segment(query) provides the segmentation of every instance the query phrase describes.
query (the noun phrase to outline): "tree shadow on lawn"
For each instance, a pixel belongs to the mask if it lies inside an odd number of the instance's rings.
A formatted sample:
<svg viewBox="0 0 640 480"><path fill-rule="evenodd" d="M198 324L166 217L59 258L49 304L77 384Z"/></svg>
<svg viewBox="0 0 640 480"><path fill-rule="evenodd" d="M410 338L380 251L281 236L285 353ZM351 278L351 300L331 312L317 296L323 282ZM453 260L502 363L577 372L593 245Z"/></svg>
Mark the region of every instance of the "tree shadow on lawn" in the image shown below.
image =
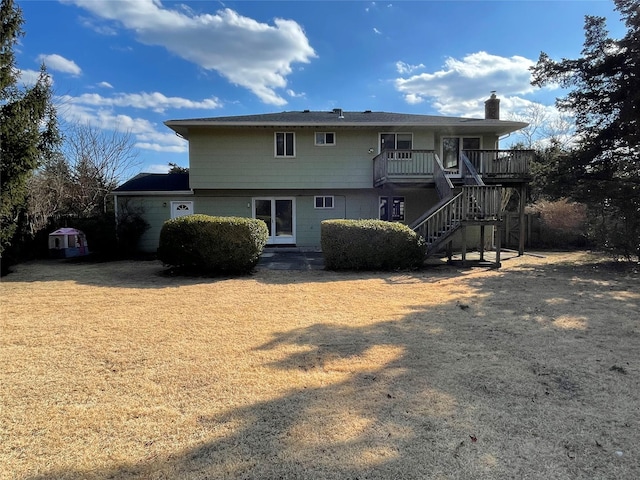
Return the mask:
<svg viewBox="0 0 640 480"><path fill-rule="evenodd" d="M22 282L70 281L82 285L102 287L153 289L174 288L192 285L207 284L239 278L244 279L251 278L251 274L241 275L207 275L190 273L180 274L156 260L121 260L105 262L67 262L63 260L36 260L14 266L14 272L8 276L3 278L3 283Z"/></svg>
<svg viewBox="0 0 640 480"><path fill-rule="evenodd" d="M282 332L257 350L290 352L268 366L292 377L292 387L279 397L230 410L220 415L198 417L197 424L212 439L202 445L166 456L96 471L51 471L30 480L105 478L198 478L334 478L339 479L394 478L640 478L640 432L639 329L637 315L640 305L637 283L629 296L617 281L558 270L565 267L522 264L522 269L488 277L463 279L474 289L473 301L414 306L402 319L377 321L364 326L324 323Z"/></svg>
<svg viewBox="0 0 640 480"><path fill-rule="evenodd" d="M57 260L36 260L17 265L14 272L2 279L3 283L24 282L28 283L54 281L70 281L82 285L117 288L168 289L193 285L213 284L226 281L239 280L257 281L264 284L283 285L305 283L326 283L356 280L366 278L381 278L387 281L394 282L409 278L413 281L424 281L429 282L435 279L452 278L459 275L460 269L443 264L429 265L422 270L412 271L382 272L354 271L337 272L320 269L305 270L270 269L262 267L245 274L200 274L193 272L181 272L163 265L158 260L125 260L95 263L89 262L68 262Z"/></svg>

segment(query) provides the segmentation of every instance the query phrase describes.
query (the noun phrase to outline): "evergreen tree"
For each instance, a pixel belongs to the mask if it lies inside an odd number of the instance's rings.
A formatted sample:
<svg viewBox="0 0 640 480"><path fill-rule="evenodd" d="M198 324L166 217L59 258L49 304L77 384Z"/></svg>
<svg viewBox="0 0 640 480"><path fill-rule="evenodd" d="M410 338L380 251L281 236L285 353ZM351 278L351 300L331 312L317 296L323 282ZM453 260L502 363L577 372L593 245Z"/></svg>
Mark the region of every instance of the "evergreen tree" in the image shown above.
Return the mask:
<svg viewBox="0 0 640 480"><path fill-rule="evenodd" d="M0 254L4 271L8 265L7 250L14 242L27 205L27 183L34 170L47 158L52 156L59 139L55 111L51 102L51 87L49 77L43 65L36 85L23 90L17 87L19 72L16 67L13 49L19 38L24 35L22 28L22 13L12 0L2 0L0 6L0 18L2 25L0 32L0 221Z"/></svg>
<svg viewBox="0 0 640 480"><path fill-rule="evenodd" d="M585 39L581 58L555 61L543 52L533 69L533 84L537 86L557 84L570 90L565 97L557 99L556 105L560 110L574 114L576 125L577 146L559 169L566 188L574 199L588 205L591 216L597 219L594 239L602 245L626 256L640 258L640 76L640 2L636 0L614 0L628 30L621 40L610 39L605 26L605 19L601 17L587 16L585 20Z"/></svg>

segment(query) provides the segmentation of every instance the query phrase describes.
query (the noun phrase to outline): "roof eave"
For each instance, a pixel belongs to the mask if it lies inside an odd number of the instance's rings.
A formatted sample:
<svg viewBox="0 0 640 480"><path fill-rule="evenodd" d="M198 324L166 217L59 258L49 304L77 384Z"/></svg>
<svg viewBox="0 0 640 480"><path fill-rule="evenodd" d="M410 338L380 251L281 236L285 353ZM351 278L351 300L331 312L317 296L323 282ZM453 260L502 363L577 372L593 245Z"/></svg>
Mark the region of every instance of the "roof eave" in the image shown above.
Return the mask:
<svg viewBox="0 0 640 480"><path fill-rule="evenodd" d="M132 191L126 190L121 191L115 190L111 192L111 195L117 196L128 195L146 195L151 196L184 195L192 195L194 194L193 190L174 190L154 191L136 190L138 191L130 190Z"/></svg>
<svg viewBox="0 0 640 480"><path fill-rule="evenodd" d="M244 122L205 120L180 120L166 121L165 124L183 138L188 139L189 128L208 127L225 128L229 127L252 128L292 128L296 127L305 128L313 127L332 128L346 127L357 128L420 127L438 129L466 128L470 127L487 130L493 130L500 135L513 132L526 127L528 123L493 120L489 122L483 119L465 119L455 121L436 123L414 122L351 122L347 121L315 122L284 121L262 122Z"/></svg>

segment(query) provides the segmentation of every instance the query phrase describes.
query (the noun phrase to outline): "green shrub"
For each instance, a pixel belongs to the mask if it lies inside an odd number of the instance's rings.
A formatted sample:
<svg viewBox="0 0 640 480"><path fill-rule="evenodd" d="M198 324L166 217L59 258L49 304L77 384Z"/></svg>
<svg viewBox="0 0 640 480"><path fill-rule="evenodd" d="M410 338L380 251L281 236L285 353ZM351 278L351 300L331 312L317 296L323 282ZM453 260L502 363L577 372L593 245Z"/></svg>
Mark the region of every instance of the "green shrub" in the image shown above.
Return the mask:
<svg viewBox="0 0 640 480"><path fill-rule="evenodd" d="M161 230L158 251L158 257L164 264L188 271L207 273L248 273L254 268L258 261L268 238L268 228L262 220L238 217L218 217L196 214L177 218L165 222Z"/></svg>
<svg viewBox="0 0 640 480"><path fill-rule="evenodd" d="M426 245L422 238L408 227L400 223L377 220L326 220L321 223L321 244L326 268L333 270L395 270L420 268L423 264L426 251Z"/></svg>

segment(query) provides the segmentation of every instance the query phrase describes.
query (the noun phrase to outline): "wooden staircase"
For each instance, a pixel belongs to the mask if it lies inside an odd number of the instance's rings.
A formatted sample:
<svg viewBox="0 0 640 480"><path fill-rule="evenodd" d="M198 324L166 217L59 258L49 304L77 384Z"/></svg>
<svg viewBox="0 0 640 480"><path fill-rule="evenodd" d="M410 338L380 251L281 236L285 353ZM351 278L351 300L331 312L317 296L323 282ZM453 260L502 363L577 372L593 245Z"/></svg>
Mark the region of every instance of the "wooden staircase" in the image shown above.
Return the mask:
<svg viewBox="0 0 640 480"><path fill-rule="evenodd" d="M455 188L452 182L452 174L444 169L440 160L436 155L434 169L434 177L440 202L426 212L409 226L424 238L427 244L427 256L432 255L447 245L451 246L452 237L460 229L464 229L470 225L480 225L484 237L484 226L500 224L502 215L501 206L502 187L498 185L486 186L465 154L461 154L459 175L456 171L456 179L462 179L462 187ZM466 237L463 233L463 261L466 253ZM499 253L496 260L499 267ZM483 259L483 251L480 258Z"/></svg>

